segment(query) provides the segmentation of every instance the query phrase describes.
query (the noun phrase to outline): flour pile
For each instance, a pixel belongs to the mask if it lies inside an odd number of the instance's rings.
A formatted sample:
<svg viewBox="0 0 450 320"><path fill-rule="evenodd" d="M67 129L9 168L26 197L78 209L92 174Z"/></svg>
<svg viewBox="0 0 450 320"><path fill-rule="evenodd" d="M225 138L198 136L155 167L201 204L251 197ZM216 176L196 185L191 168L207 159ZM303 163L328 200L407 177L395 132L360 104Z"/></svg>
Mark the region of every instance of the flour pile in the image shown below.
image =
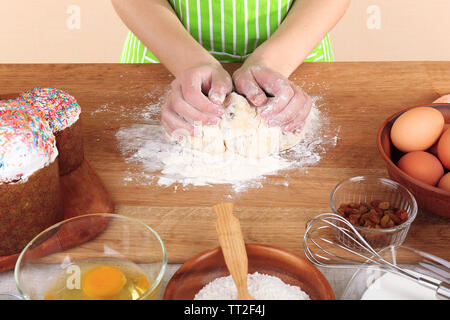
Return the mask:
<svg viewBox="0 0 450 320"><path fill-rule="evenodd" d="M261 274L257 272L247 275L247 284L249 292L256 300L310 300L309 295L303 291L302 291L300 287L287 284L283 282L280 278L265 274ZM237 300L237 289L231 276L217 278L206 285L195 295L194 300Z"/></svg>
<svg viewBox="0 0 450 320"><path fill-rule="evenodd" d="M160 125L156 124L137 124L127 128L121 128L116 134L122 154L128 162L142 164L142 172L129 172L125 180L137 183L156 183L162 186L173 186L176 190L180 185L185 188L192 186L205 186L219 184L230 184L235 192L240 192L250 188L262 187L263 183L271 175L275 174L287 177L289 170L307 167L316 164L321 160L321 156L327 147L336 145L337 139L337 134L327 135L322 130L327 124L326 118L314 103L309 118L303 130L303 140L298 144L280 154L259 158L248 158L232 152L218 153L210 153L185 147L170 140ZM278 182L287 186L287 179L280 182L278 178Z"/></svg>

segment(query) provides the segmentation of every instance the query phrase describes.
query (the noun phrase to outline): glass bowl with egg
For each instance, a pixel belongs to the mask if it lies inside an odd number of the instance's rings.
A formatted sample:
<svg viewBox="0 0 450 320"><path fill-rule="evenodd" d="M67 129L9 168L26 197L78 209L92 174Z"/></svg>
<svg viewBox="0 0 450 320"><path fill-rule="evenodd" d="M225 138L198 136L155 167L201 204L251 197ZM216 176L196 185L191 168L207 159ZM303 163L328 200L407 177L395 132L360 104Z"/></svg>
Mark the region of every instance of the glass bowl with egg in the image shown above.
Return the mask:
<svg viewBox="0 0 450 320"><path fill-rule="evenodd" d="M35 237L21 252L15 266L14 274L17 287L19 292L24 299L31 300L135 300L152 299L157 297L162 279L166 269L167 261L166 251L162 240L154 230L139 220L115 214L88 214L64 220L45 230Z"/></svg>
<svg viewBox="0 0 450 320"><path fill-rule="evenodd" d="M404 187L398 183L387 178L363 176L357 176L342 181L335 186L331 191L329 200L332 211L346 218L374 249L379 250L391 245L401 245L404 241L411 225L416 217L418 209L415 197ZM356 249L355 244L342 235L338 231L337 238L347 246Z"/></svg>
<svg viewBox="0 0 450 320"><path fill-rule="evenodd" d="M404 186L413 193L420 209L446 218L450 218L450 104L446 103L433 103L435 104L417 106L404 109L387 118L382 125L377 135L377 147L386 165L390 177Z"/></svg>

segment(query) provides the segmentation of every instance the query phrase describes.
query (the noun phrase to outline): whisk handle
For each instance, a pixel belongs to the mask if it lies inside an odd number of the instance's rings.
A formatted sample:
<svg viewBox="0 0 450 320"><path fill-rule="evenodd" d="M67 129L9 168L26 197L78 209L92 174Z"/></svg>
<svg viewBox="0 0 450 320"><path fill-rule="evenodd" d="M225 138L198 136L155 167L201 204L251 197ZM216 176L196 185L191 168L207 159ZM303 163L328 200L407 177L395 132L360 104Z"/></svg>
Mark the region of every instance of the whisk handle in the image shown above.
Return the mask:
<svg viewBox="0 0 450 320"><path fill-rule="evenodd" d="M418 282L419 284L435 291L437 298L450 299L450 284L446 281L440 281L440 280L428 275L410 270L404 269L392 264L388 263L388 265L396 270L402 274Z"/></svg>
<svg viewBox="0 0 450 320"><path fill-rule="evenodd" d="M444 281L440 283L436 290L437 295L446 299L450 299L450 283Z"/></svg>
<svg viewBox="0 0 450 320"><path fill-rule="evenodd" d="M416 280L422 285L432 289L435 290L436 294L438 298L449 299L450 299L450 283L449 283L445 281L440 281L434 278L423 275L420 275Z"/></svg>

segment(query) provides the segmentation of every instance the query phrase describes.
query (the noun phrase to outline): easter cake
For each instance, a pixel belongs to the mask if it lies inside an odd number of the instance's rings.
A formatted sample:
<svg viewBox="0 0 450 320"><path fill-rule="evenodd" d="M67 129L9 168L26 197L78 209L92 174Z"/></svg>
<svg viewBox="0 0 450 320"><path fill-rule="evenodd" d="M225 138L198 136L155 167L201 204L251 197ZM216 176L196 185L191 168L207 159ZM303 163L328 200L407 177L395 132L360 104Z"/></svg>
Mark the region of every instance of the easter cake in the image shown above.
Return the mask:
<svg viewBox="0 0 450 320"><path fill-rule="evenodd" d="M75 98L69 94L58 89L50 88L34 88L19 95L17 99L20 103L35 108L44 118L48 123L56 138L56 144L59 154L59 165L60 175L65 175L71 172L80 166L84 158L80 116L81 110Z"/></svg>
<svg viewBox="0 0 450 320"><path fill-rule="evenodd" d="M0 256L13 254L19 252L38 232L63 219L63 206L60 188L58 160L58 152L54 135L49 125L38 111L23 105L16 101L9 101L0 103L0 240Z"/></svg>
<svg viewBox="0 0 450 320"><path fill-rule="evenodd" d="M60 176L68 174L80 166L84 158L80 117L81 109L74 97L60 90L52 88L34 88L19 95L16 99L0 100L0 256L13 254L19 252L33 237L46 228L63 219L64 215L63 201L60 186Z"/></svg>

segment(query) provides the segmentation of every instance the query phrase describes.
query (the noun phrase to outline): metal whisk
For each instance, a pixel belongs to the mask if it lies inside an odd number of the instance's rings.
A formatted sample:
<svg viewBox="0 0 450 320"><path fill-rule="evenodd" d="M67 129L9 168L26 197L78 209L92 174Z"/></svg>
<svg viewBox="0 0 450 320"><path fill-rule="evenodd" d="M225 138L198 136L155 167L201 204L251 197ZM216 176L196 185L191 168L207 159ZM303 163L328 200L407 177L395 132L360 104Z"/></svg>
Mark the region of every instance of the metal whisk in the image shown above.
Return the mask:
<svg viewBox="0 0 450 320"><path fill-rule="evenodd" d="M419 265L429 272L419 272L406 269L399 266L385 259L367 242L350 222L340 215L332 213L323 213L307 222L303 242L303 246L306 257L314 264L321 267L346 268L350 266L359 267L363 264L367 265L370 262L376 265L384 267L401 275L414 280L421 284L434 290L439 297L443 298L450 299L450 262L427 253L416 250L413 251L419 255L425 260ZM335 241L330 235L330 231L338 237ZM341 253L347 253L345 256Z"/></svg>

